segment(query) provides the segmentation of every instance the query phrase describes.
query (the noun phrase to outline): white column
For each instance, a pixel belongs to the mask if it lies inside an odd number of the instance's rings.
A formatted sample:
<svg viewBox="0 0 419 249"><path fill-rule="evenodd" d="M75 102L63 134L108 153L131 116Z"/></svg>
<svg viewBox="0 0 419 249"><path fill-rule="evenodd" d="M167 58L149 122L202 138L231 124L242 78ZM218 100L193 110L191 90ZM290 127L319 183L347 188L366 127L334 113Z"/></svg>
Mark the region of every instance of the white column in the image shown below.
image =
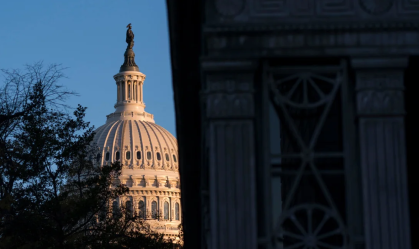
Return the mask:
<svg viewBox="0 0 419 249"><path fill-rule="evenodd" d="M134 86L133 84L134 89L133 94L134 92L134 100L136 103L138 99L137 92L137 81L134 81Z"/></svg>
<svg viewBox="0 0 419 249"><path fill-rule="evenodd" d="M125 101L128 100L128 84L127 86L128 82L129 81L124 81L124 95L125 93L124 99Z"/></svg>
<svg viewBox="0 0 419 249"><path fill-rule="evenodd" d="M134 100L133 94L134 96L133 87L134 89L134 84L133 80L130 84L130 100Z"/></svg>
<svg viewBox="0 0 419 249"><path fill-rule="evenodd" d="M116 85L117 85L117 104L120 100L120 86L118 81Z"/></svg>
<svg viewBox="0 0 419 249"><path fill-rule="evenodd" d="M118 83L120 88L119 97L119 101L122 102L123 100L123 82L121 81Z"/></svg>
<svg viewBox="0 0 419 249"><path fill-rule="evenodd" d="M139 92L140 90L140 101L143 102L143 82L141 82Z"/></svg>

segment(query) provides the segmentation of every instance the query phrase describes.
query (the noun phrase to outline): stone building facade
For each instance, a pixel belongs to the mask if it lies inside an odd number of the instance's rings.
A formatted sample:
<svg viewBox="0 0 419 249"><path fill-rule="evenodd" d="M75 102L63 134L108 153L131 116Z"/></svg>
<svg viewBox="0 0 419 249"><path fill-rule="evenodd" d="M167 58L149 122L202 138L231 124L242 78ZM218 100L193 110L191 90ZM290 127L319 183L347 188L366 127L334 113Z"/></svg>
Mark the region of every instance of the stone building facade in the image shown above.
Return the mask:
<svg viewBox="0 0 419 249"><path fill-rule="evenodd" d="M184 158L180 166L184 218L185 248L372 248L405 249L418 246L414 239L419 217L412 210L419 208L414 202L415 156L414 145L418 140L414 91L417 78L419 47L419 2L415 0L215 0L211 1L167 1L171 44L173 78L180 157Z"/></svg>

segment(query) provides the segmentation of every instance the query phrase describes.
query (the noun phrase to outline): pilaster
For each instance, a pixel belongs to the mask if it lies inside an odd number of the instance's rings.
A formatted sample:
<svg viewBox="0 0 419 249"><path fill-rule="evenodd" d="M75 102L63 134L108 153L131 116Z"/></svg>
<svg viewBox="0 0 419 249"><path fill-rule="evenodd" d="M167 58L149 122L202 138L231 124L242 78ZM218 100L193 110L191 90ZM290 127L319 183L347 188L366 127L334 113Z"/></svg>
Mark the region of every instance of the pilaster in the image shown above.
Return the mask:
<svg viewBox="0 0 419 249"><path fill-rule="evenodd" d="M356 104L359 129L360 159L363 189L364 222L366 249L410 249L410 243L406 167L406 160L403 87L404 83L404 70L407 65L407 58L352 58L352 65L356 74Z"/></svg>
<svg viewBox="0 0 419 249"><path fill-rule="evenodd" d="M205 108L205 118L208 124L205 129L206 151L205 158L208 158L207 173L205 181L203 205L204 236L207 249L218 248L257 248L257 240L255 181L254 107L253 84L254 75L251 61L205 61L203 65L205 86L202 97Z"/></svg>

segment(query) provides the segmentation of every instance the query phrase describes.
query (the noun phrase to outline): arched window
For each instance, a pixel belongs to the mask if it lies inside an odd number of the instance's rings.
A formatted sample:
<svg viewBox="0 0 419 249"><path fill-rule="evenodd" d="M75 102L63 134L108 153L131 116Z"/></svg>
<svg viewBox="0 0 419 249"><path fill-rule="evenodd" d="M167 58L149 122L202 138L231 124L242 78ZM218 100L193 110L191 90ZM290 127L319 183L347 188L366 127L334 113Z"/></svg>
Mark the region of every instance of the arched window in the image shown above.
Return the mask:
<svg viewBox="0 0 419 249"><path fill-rule="evenodd" d="M120 159L120 153L118 150L115 155L116 161L119 161Z"/></svg>
<svg viewBox="0 0 419 249"><path fill-rule="evenodd" d="M132 216L132 205L131 201L126 201L125 207L127 212L127 215Z"/></svg>
<svg viewBox="0 0 419 249"><path fill-rule="evenodd" d="M170 203L166 202L164 204L164 219L167 220L169 219L169 204Z"/></svg>
<svg viewBox="0 0 419 249"><path fill-rule="evenodd" d="M141 158L141 151L137 151L136 154L137 160L140 160Z"/></svg>
<svg viewBox="0 0 419 249"><path fill-rule="evenodd" d="M179 211L180 208L179 203L175 203L175 218L176 220L180 220L179 212L180 210Z"/></svg>
<svg viewBox="0 0 419 249"><path fill-rule="evenodd" d="M147 159L150 160L151 160L151 153L149 150L147 153Z"/></svg>
<svg viewBox="0 0 419 249"><path fill-rule="evenodd" d="M139 201L139 216L144 219L145 217L145 205L144 201L140 200L142 201Z"/></svg>
<svg viewBox="0 0 419 249"><path fill-rule="evenodd" d="M165 155L166 161L170 161L168 160L170 159L168 154L166 153Z"/></svg>
<svg viewBox="0 0 419 249"><path fill-rule="evenodd" d="M114 217L115 219L118 214L119 210L118 203L117 201L113 201L112 208L113 217Z"/></svg>
<svg viewBox="0 0 419 249"><path fill-rule="evenodd" d="M161 156L159 152L156 153L157 160L161 161L159 160L161 160Z"/></svg>
<svg viewBox="0 0 419 249"><path fill-rule="evenodd" d="M96 161L99 162L101 158L101 154L99 152L96 157Z"/></svg>
<svg viewBox="0 0 419 249"><path fill-rule="evenodd" d="M130 160L130 151L127 151L126 154L126 160Z"/></svg>
<svg viewBox="0 0 419 249"><path fill-rule="evenodd" d="M107 152L105 157L107 162L108 161L109 161L110 156L109 152Z"/></svg>
<svg viewBox="0 0 419 249"><path fill-rule="evenodd" d="M174 162L177 162L176 156L173 154L173 158Z"/></svg>
<svg viewBox="0 0 419 249"><path fill-rule="evenodd" d="M157 202L155 201L153 201L151 205L151 211L152 217L153 219L157 219L157 210L158 212L157 207Z"/></svg>

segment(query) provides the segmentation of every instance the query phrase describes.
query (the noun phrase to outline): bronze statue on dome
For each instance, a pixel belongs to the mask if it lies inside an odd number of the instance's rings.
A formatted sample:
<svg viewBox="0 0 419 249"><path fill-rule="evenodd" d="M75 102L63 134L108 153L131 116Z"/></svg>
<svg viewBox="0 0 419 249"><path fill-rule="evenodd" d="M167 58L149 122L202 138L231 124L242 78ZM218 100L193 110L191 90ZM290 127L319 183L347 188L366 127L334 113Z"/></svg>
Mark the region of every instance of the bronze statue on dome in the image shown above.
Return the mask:
<svg viewBox="0 0 419 249"><path fill-rule="evenodd" d="M127 25L128 31L127 29L126 36L126 41L128 44L127 49L132 49L134 45L134 34L131 28L131 23Z"/></svg>

